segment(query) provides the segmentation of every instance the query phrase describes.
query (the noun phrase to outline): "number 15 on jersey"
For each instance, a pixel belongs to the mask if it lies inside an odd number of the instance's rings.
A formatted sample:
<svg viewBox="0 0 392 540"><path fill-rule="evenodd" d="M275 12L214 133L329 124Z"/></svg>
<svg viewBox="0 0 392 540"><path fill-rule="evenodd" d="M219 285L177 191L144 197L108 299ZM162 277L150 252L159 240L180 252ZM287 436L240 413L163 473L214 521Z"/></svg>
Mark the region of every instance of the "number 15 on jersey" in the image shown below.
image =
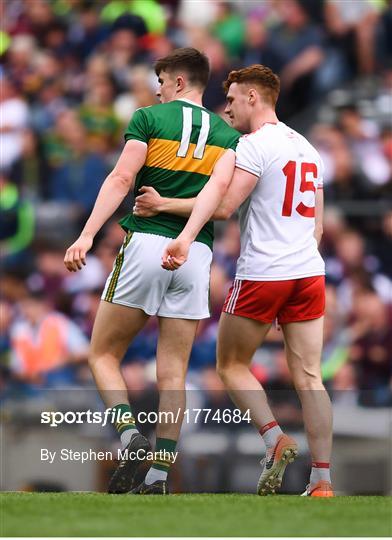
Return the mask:
<svg viewBox="0 0 392 540"><path fill-rule="evenodd" d="M299 188L300 192L311 191L315 193L316 189L315 184L318 174L317 165L314 163L300 163L293 161L289 161L282 170L283 173L286 179L285 194L282 209L282 216L289 217L293 214L293 204L295 181L297 172L300 165L300 184ZM294 208L301 216L313 218L315 217L315 206L308 206L301 202ZM308 173L312 177L312 181L307 179Z"/></svg>

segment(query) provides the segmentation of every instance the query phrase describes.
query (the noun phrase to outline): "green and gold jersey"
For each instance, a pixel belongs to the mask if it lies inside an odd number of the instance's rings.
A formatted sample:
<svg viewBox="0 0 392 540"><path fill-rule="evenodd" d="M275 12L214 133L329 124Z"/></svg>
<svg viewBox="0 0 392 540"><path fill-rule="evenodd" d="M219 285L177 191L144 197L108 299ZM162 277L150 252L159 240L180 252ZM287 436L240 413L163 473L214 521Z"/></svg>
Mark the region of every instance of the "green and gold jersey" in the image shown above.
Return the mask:
<svg viewBox="0 0 392 540"><path fill-rule="evenodd" d="M169 103L161 104L139 109L135 112L125 134L125 140L139 140L148 144L146 161L136 178L134 192L135 198L139 193L141 186L152 186L162 197L175 198L191 198L197 196L209 179L216 162L227 149L236 149L240 134L228 125L217 115L187 100L177 100ZM176 238L185 226L188 219L164 212L154 217L142 218L129 214L119 222L125 230L141 232ZM201 230L196 240L205 243L212 249L213 237L213 225L210 221Z"/></svg>

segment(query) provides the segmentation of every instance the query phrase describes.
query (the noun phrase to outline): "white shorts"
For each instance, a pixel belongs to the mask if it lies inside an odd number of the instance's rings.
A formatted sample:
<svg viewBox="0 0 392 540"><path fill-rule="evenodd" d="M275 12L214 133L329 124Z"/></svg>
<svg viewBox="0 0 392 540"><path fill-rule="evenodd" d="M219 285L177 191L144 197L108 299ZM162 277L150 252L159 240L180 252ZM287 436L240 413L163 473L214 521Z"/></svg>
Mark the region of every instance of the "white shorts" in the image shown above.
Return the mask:
<svg viewBox="0 0 392 540"><path fill-rule="evenodd" d="M212 252L208 246L200 242L192 242L187 262L176 271L166 271L161 266L161 258L165 247L173 239L157 235L130 231L126 236L123 244L115 261L113 269L106 282L101 299L114 303L141 309L148 315L156 315L164 317L199 320L210 316L209 307L209 294L210 268L212 257Z"/></svg>

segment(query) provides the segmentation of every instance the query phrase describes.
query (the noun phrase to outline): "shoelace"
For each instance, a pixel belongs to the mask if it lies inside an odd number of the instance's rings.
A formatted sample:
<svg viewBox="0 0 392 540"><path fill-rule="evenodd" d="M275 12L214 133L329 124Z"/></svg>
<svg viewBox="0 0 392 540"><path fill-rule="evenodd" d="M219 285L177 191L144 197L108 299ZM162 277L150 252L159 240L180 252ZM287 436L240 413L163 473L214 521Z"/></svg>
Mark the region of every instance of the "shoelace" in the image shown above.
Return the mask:
<svg viewBox="0 0 392 540"><path fill-rule="evenodd" d="M274 457L275 450L271 453L270 451L270 455L266 455L265 457L260 460L260 464L264 469L269 461L270 461L271 457Z"/></svg>

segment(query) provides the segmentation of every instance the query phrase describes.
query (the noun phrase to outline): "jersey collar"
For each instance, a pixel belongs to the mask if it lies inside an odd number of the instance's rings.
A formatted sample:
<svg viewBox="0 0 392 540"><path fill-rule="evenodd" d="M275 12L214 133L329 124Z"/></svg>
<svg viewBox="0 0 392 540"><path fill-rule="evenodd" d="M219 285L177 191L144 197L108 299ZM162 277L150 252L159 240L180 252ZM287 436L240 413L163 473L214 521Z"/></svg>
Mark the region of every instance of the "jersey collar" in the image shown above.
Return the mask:
<svg viewBox="0 0 392 540"><path fill-rule="evenodd" d="M177 101L182 101L192 104L192 105L197 106L204 109L205 107L193 101L186 98L178 98Z"/></svg>

